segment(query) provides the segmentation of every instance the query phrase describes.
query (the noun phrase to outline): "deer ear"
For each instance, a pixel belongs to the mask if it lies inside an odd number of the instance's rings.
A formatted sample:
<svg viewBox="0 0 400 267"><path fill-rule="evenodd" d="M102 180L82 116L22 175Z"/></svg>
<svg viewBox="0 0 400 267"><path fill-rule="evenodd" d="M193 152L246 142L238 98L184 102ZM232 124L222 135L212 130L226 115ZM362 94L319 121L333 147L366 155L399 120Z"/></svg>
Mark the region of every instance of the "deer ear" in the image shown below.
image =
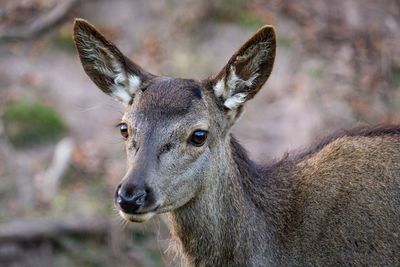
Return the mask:
<svg viewBox="0 0 400 267"><path fill-rule="evenodd" d="M146 80L152 79L155 76L147 72L123 55L117 47L109 41L98 31L90 24L86 21L82 19L76 19L74 25L74 41L78 51L81 62L86 73L97 86L104 92L110 95L121 102L128 103L132 100L136 92Z"/></svg>
<svg viewBox="0 0 400 267"><path fill-rule="evenodd" d="M248 100L254 97L268 78L272 70L275 56L276 43L274 27L270 26L264 26L249 39L231 58L226 65L215 78L212 78L213 90L217 99L222 100L225 108L233 111L237 110Z"/></svg>

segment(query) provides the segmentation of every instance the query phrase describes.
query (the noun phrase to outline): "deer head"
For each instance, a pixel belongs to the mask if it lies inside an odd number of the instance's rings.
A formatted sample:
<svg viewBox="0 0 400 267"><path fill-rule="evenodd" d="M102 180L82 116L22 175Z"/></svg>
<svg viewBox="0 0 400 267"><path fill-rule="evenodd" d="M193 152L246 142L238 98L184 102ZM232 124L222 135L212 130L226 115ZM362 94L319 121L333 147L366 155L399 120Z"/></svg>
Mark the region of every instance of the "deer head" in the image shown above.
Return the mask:
<svg viewBox="0 0 400 267"><path fill-rule="evenodd" d="M184 79L156 76L144 70L122 54L120 50L86 21L77 18L74 27L74 39L85 72L102 91L119 101L125 106L125 112L119 125L121 133L125 140L127 154L128 170L116 190L115 201L123 217L130 221L141 222L151 218L154 214L166 212L181 208L211 187L223 169L229 168L229 130L243 110L244 103L254 97L270 75L273 66L276 45L274 29L270 26L264 26L249 39L231 58L226 65L216 76L203 80Z"/></svg>

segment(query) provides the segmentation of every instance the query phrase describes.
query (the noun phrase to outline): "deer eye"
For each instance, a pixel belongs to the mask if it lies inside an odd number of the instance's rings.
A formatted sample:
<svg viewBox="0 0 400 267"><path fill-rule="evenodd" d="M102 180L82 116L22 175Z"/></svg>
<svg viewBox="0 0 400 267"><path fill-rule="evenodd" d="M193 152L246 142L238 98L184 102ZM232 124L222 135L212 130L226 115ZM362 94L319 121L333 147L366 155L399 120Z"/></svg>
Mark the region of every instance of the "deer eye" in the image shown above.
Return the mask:
<svg viewBox="0 0 400 267"><path fill-rule="evenodd" d="M208 131L204 130L195 130L192 134L189 140L189 142L193 145L198 147L202 146L205 142L207 138Z"/></svg>
<svg viewBox="0 0 400 267"><path fill-rule="evenodd" d="M128 129L128 125L125 123L122 123L118 124L118 126L120 130L121 135L126 139L127 137L128 139L129 134Z"/></svg>

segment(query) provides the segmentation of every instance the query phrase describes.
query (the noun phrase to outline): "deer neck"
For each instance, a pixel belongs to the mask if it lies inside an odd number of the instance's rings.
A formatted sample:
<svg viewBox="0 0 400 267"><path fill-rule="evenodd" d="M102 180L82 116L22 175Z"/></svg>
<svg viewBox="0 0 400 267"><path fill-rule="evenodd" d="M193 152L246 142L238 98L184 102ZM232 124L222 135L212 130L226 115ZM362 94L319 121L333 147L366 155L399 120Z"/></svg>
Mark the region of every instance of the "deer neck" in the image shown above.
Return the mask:
<svg viewBox="0 0 400 267"><path fill-rule="evenodd" d="M256 197L249 195L249 182L260 180L260 175L252 162L248 158L240 146L232 136L225 154L228 159L211 178L215 182L205 188L198 196L183 207L169 214L173 242L177 242L184 261L184 266L248 266L252 262L267 262L269 257L267 248L272 232L264 213L257 206ZM268 227L270 231L266 231Z"/></svg>

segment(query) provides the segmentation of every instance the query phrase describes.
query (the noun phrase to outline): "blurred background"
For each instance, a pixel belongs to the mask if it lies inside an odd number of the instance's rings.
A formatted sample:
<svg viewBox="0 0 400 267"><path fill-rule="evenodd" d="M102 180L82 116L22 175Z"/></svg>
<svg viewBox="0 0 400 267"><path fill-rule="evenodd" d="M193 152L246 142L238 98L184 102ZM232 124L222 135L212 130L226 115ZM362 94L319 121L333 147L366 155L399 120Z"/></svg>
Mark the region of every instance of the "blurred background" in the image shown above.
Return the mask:
<svg viewBox="0 0 400 267"><path fill-rule="evenodd" d="M292 1L284 0L219 0L173 0L155 1L133 0L0 0L0 266L176 266L175 255L169 248L168 222L160 216L144 224L124 224L114 210L112 200L115 187L125 172L125 156L123 141L114 125L119 122L122 112L120 105L100 92L88 78L81 67L71 38L73 17L82 17L94 24L128 56L149 71L157 74L190 78L205 78L220 70L238 47L262 25L271 24L276 27L278 44L276 61L271 77L257 97L247 105L246 112L233 130L255 161L264 162L281 156L288 150L299 149L337 129L385 123L400 123L400 2L396 0L339 0L335 1L303 0Z"/></svg>

